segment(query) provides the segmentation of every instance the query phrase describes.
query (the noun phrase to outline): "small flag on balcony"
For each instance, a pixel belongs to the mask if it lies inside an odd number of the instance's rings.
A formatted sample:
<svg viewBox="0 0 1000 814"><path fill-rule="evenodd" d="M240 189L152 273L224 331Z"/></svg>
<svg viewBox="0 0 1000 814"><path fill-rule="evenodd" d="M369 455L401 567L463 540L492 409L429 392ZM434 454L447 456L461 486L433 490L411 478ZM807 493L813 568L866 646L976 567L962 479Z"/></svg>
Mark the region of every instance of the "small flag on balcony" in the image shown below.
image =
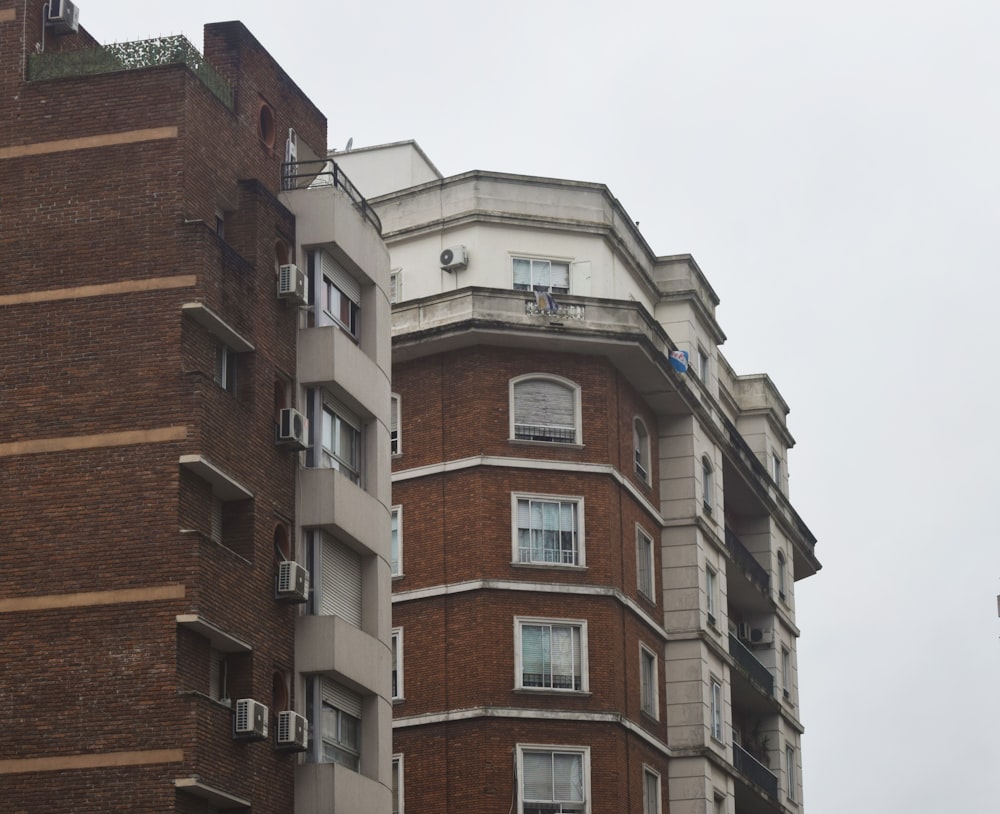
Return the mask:
<svg viewBox="0 0 1000 814"><path fill-rule="evenodd" d="M682 373L686 372L688 369L688 362L689 356L688 351L680 350L675 350L670 353L670 363L677 372Z"/></svg>
<svg viewBox="0 0 1000 814"><path fill-rule="evenodd" d="M536 305L539 311L544 313L553 314L558 313L558 307L556 302L550 292L546 291L536 291Z"/></svg>

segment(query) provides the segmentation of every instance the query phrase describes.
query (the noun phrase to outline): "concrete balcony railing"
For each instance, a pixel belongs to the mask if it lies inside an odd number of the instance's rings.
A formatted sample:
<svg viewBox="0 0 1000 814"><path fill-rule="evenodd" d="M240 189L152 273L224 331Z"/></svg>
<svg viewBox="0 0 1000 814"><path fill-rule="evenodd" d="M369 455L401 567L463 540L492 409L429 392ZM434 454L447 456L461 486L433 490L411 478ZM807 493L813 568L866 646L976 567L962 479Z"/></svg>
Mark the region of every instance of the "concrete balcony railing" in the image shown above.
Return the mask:
<svg viewBox="0 0 1000 814"><path fill-rule="evenodd" d="M774 799L778 800L778 777L756 759L748 752L737 744L733 743L733 766L744 778Z"/></svg>
<svg viewBox="0 0 1000 814"><path fill-rule="evenodd" d="M729 651L741 672L768 697L774 697L774 679L771 673L737 637L729 633Z"/></svg>
<svg viewBox="0 0 1000 814"><path fill-rule="evenodd" d="M357 685L364 686L382 698L389 698L391 679L391 657L389 647L336 615L302 615L297 617L295 635L296 657L295 670L301 674L323 674L345 678Z"/></svg>
<svg viewBox="0 0 1000 814"><path fill-rule="evenodd" d="M299 515L302 528L321 528L345 541L358 545L388 562L390 555L391 536L390 511L374 497L334 469L317 467L300 469L299 474Z"/></svg>
<svg viewBox="0 0 1000 814"><path fill-rule="evenodd" d="M356 814L380 814L391 810L391 789L386 785L338 764L330 763L322 764L309 763L295 766L295 814L319 814L334 811Z"/></svg>

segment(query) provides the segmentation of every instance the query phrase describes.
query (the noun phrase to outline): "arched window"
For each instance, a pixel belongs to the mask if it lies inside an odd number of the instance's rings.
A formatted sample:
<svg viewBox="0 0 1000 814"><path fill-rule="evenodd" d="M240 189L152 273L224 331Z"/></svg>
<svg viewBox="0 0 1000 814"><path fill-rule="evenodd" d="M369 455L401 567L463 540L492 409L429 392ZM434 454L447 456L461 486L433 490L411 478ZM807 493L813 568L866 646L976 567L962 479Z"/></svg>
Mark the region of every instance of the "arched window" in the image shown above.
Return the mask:
<svg viewBox="0 0 1000 814"><path fill-rule="evenodd" d="M712 466L707 456L702 458L703 496L703 505L705 513L712 514L714 499L714 475Z"/></svg>
<svg viewBox="0 0 1000 814"><path fill-rule="evenodd" d="M783 551L778 551L777 557L779 597L784 600L786 596L786 559Z"/></svg>
<svg viewBox="0 0 1000 814"><path fill-rule="evenodd" d="M579 387L571 381L557 377L530 374L511 381L511 435L512 439L566 443L581 443Z"/></svg>
<svg viewBox="0 0 1000 814"><path fill-rule="evenodd" d="M634 420L634 456L636 473L641 480L648 483L650 470L650 453L649 436L645 426L641 419L637 417Z"/></svg>

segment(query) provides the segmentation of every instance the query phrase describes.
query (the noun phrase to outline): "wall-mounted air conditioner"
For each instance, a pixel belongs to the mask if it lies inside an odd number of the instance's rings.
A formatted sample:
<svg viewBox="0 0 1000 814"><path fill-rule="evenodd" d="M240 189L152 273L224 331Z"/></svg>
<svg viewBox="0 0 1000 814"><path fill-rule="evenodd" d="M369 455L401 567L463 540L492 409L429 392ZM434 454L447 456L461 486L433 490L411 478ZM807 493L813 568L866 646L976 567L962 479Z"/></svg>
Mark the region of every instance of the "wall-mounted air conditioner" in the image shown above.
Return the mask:
<svg viewBox="0 0 1000 814"><path fill-rule="evenodd" d="M267 706L253 699L238 699L236 705L234 724L234 737L244 739L265 739L268 734L268 710Z"/></svg>
<svg viewBox="0 0 1000 814"><path fill-rule="evenodd" d="M277 295L279 299L289 300L301 304L307 302L306 289L307 275L294 264L284 264L279 266Z"/></svg>
<svg viewBox="0 0 1000 814"><path fill-rule="evenodd" d="M275 748L292 751L305 751L308 747L308 729L306 719L302 716L292 711L280 711L278 715Z"/></svg>
<svg viewBox="0 0 1000 814"><path fill-rule="evenodd" d="M50 0L46 24L52 32L57 34L74 33L78 31L79 25L79 9L69 0Z"/></svg>
<svg viewBox="0 0 1000 814"><path fill-rule="evenodd" d="M308 445L308 422L305 416L293 408L285 408L280 411L277 432L277 443L299 449L305 449Z"/></svg>
<svg viewBox="0 0 1000 814"><path fill-rule="evenodd" d="M449 272L466 268L468 263L468 255L465 245L457 245L445 249L441 252L439 260L442 269Z"/></svg>
<svg viewBox="0 0 1000 814"><path fill-rule="evenodd" d="M276 598L282 601L298 603L304 602L308 600L309 578L308 571L299 563L286 559L279 564L276 586Z"/></svg>
<svg viewBox="0 0 1000 814"><path fill-rule="evenodd" d="M750 641L754 644L772 644L774 640L774 631L770 628L753 628L750 632Z"/></svg>

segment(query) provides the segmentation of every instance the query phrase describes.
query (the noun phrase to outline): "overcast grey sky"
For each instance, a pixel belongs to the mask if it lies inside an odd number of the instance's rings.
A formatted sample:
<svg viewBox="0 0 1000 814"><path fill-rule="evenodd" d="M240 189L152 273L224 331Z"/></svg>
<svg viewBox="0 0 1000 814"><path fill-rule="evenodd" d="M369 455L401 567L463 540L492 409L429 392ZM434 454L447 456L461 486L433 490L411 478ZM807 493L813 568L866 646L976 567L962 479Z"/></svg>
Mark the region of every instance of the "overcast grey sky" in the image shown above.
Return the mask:
<svg viewBox="0 0 1000 814"><path fill-rule="evenodd" d="M142 6L117 0L79 0L82 24L103 43L183 32L200 50L204 22L241 19L328 117L331 148L415 138L445 175L479 168L607 183L659 254L692 252L723 301L717 316L729 337L722 350L740 373L769 372L791 406L790 426L800 445L790 455L791 498L818 538L824 571L797 586L806 806L809 814L997 809L1000 728L1000 547L988 507L998 499L997 336L1000 242L1000 2L986 0L811 3L804 0L689 2L520 0L483 4L450 0L319 3L300 0L179 0Z"/></svg>

